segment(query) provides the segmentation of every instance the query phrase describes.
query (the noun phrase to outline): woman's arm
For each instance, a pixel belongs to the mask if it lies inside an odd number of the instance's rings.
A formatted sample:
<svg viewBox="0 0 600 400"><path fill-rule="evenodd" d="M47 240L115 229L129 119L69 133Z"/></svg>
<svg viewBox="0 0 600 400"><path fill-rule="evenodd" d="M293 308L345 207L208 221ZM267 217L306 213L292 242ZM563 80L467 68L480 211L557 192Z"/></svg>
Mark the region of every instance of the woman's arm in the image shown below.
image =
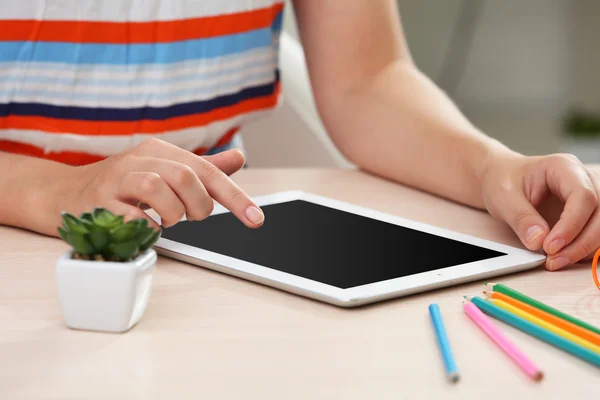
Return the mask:
<svg viewBox="0 0 600 400"><path fill-rule="evenodd" d="M600 216L596 209L600 187L600 179L584 167L575 157L567 155L552 155L540 157L525 157L486 136L469 122L443 92L421 73L413 63L403 35L395 0L295 0L295 6L317 106L332 139L346 157L367 171L473 206L486 209L494 216L507 222L530 250L543 248L549 255L546 267L555 270L586 257L600 245ZM536 209L552 193L565 203L559 221L551 228Z"/></svg>
<svg viewBox="0 0 600 400"><path fill-rule="evenodd" d="M374 173L472 206L484 207L480 187L480 179L491 151L510 152L505 147L479 132L460 112L444 93L415 67L403 36L395 2L391 0L347 1L326 0L322 1L295 1L297 15L317 104L330 136L345 156L362 168Z"/></svg>
<svg viewBox="0 0 600 400"><path fill-rule="evenodd" d="M0 152L0 218L0 225L10 225L55 235L60 217L52 208L53 199L57 198L64 179L73 167L50 161L24 156ZM52 220L53 232L47 221Z"/></svg>
<svg viewBox="0 0 600 400"><path fill-rule="evenodd" d="M213 210L214 200L228 209L249 228L256 228L262 225L265 216L260 209L228 176L241 168L245 162L241 151L233 150L206 157L201 157L158 139L148 139L135 147L96 163L84 166L74 167L50 161L0 152L0 225L11 225L55 236L61 219L60 215L62 211L78 214L100 206L129 219L149 217L139 208L140 203L148 204L159 214L165 227L176 223L185 215L188 220L198 220L206 218Z"/></svg>

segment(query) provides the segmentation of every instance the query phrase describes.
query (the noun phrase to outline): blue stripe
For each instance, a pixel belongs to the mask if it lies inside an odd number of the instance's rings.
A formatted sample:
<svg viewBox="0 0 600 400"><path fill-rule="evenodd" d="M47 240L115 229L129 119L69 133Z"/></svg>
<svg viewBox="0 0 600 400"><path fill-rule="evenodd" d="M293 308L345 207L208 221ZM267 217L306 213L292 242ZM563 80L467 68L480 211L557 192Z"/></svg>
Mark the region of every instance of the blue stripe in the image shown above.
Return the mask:
<svg viewBox="0 0 600 400"><path fill-rule="evenodd" d="M204 155L212 155L226 151L240 146L237 140L239 133L235 135L234 136L231 141L223 145L218 147L214 147L208 150Z"/></svg>
<svg viewBox="0 0 600 400"><path fill-rule="evenodd" d="M0 104L0 117L5 117L9 115L28 116L38 116L62 119L98 121L122 121L155 120L164 120L175 117L209 112L216 109L234 105L244 100L271 95L274 91L277 80L268 84L246 88L233 94L221 96L208 100L184 103L165 107L146 107L126 109L120 108L95 108L64 106L58 106L36 103L10 103Z"/></svg>
<svg viewBox="0 0 600 400"><path fill-rule="evenodd" d="M218 37L168 43L146 44L94 44L18 41L10 41L0 42L0 61L58 62L72 64L108 64L115 65L138 64L163 64L179 62L187 60L214 58L243 52L252 49L272 44L272 33L269 27L248 32Z"/></svg>
<svg viewBox="0 0 600 400"><path fill-rule="evenodd" d="M251 58L253 54L258 54L263 58L267 52L272 56L277 55L273 47L273 43L276 39L272 37L272 41L265 46L254 48L241 52L222 57L205 59L200 62L197 60L185 60L181 62L168 64L126 64L122 65L100 64L92 64L84 65L49 62L34 64L27 61L12 60L4 61L0 61L0 69L9 68L38 70L43 69L47 71L66 71L70 72L81 71L93 71L123 73L143 73L150 72L154 73L177 70L177 69L194 67L199 65L216 67L220 65L224 62L238 61L246 57ZM4 42L0 41L0 45Z"/></svg>
<svg viewBox="0 0 600 400"><path fill-rule="evenodd" d="M283 15L284 11L282 9L277 15L273 21L271 28L273 32L278 33L281 31L283 22Z"/></svg>

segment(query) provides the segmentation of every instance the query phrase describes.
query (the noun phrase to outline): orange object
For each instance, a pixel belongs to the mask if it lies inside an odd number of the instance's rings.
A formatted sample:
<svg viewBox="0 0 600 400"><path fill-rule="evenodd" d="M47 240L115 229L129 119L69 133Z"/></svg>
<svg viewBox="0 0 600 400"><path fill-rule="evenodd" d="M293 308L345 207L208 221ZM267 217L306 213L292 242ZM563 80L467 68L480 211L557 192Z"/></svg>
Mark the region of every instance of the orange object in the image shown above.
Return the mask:
<svg viewBox="0 0 600 400"><path fill-rule="evenodd" d="M483 292L489 298L500 300L505 302L548 323L553 325L600 347L600 335L560 318L534 307L519 301L502 293L496 292Z"/></svg>
<svg viewBox="0 0 600 400"><path fill-rule="evenodd" d="M600 249L598 249L595 254L593 259L592 266L592 275L595 283L598 289L600 289L600 281L598 277L597 267L599 256L600 258Z"/></svg>

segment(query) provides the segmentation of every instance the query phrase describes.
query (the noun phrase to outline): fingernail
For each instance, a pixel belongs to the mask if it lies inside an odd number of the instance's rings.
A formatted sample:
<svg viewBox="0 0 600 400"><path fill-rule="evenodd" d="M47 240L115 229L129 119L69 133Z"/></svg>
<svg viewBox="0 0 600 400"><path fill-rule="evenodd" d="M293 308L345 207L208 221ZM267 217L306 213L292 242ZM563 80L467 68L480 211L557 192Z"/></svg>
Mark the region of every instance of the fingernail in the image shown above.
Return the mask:
<svg viewBox="0 0 600 400"><path fill-rule="evenodd" d="M528 243L530 243L540 236L544 233L544 229L541 226L535 225L527 229L525 237Z"/></svg>
<svg viewBox="0 0 600 400"><path fill-rule="evenodd" d="M550 245L549 250L549 254L555 254L561 250L564 246L565 244L565 240L560 238L559 239L555 239Z"/></svg>
<svg viewBox="0 0 600 400"><path fill-rule="evenodd" d="M264 220L264 215L262 211L257 208L253 206L249 206L246 210L245 214L248 220L253 223L256 224L261 224Z"/></svg>
<svg viewBox="0 0 600 400"><path fill-rule="evenodd" d="M562 268L570 263L570 261L568 257L566 257L562 256L555 259L551 260L550 265L550 270L554 271L559 269Z"/></svg>

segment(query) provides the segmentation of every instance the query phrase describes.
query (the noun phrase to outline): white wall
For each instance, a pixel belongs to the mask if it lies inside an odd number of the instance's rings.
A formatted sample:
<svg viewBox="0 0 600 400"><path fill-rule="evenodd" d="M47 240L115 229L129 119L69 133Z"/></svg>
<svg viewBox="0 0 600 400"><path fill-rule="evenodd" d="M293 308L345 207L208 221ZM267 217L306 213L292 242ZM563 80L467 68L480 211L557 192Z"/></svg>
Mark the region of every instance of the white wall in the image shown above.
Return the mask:
<svg viewBox="0 0 600 400"><path fill-rule="evenodd" d="M486 133L497 138L519 151L529 154L541 154L565 150L560 130L562 115L571 104L581 104L600 109L600 54L598 50L600 1L592 0L465 0L483 4L483 11L476 28L472 48L467 61L463 79L453 97L470 119ZM436 81L439 76L450 37L462 0L399 0L398 2L410 47L417 63L423 71Z"/></svg>
<svg viewBox="0 0 600 400"><path fill-rule="evenodd" d="M569 14L569 25L568 56L571 61L569 79L569 99L574 103L600 110L600 26L599 22L600 16L600 0L576 0Z"/></svg>

